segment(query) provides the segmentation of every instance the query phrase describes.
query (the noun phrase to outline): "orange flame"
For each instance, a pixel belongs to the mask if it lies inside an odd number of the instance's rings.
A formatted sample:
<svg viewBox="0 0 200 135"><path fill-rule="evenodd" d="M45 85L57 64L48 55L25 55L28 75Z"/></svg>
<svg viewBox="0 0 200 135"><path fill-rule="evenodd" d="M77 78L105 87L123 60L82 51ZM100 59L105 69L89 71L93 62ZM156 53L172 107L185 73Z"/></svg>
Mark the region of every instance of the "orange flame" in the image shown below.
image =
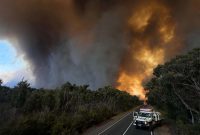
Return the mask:
<svg viewBox="0 0 200 135"><path fill-rule="evenodd" d="M167 8L163 5L155 1L153 1L150 3L144 4L136 10L129 20L128 23L130 27L135 33L139 33L139 36L135 35L134 34L133 40L128 51L128 56L132 58L130 62L124 64L130 65L131 63L133 68L138 66L140 67L136 69L135 68L133 73L129 71L127 71L123 64L121 70L119 74L118 81L117 79L118 84L117 88L121 90L129 92L130 94L138 96L141 100L146 100L145 96L146 92L143 87L143 82L148 78L152 76L153 69L159 64L163 63L165 58L165 48L168 44L170 42L173 40L175 31L175 26L172 22L170 17L170 13ZM142 34L147 35L145 31L151 23L150 23L154 16L155 17L155 13L158 16L157 23L155 30L158 34L158 36L151 36L153 35L144 36L144 38L140 38ZM160 40L159 45L153 44L153 46L150 40L150 39L159 40Z"/></svg>
<svg viewBox="0 0 200 135"><path fill-rule="evenodd" d="M117 88L121 90L124 90L128 92L132 95L134 95L138 96L142 99L145 99L145 93L141 83L143 78L142 76L138 77L139 76L135 77L137 76L130 76L125 73L126 72L121 72L120 76L118 80L119 83L120 81L120 85Z"/></svg>
<svg viewBox="0 0 200 135"><path fill-rule="evenodd" d="M117 88L121 90L124 90L128 92L132 95L140 96L139 97L140 99L145 100L145 95L146 93L142 85L143 81L151 76L154 67L155 68L160 62L161 64L164 60L164 51L161 49L159 49L154 52L152 52L145 48L142 48L137 54L137 55L132 56L139 61L137 62L140 63L141 67L141 71L137 71L139 72L136 74L126 74L123 70L120 74L117 82L120 84Z"/></svg>

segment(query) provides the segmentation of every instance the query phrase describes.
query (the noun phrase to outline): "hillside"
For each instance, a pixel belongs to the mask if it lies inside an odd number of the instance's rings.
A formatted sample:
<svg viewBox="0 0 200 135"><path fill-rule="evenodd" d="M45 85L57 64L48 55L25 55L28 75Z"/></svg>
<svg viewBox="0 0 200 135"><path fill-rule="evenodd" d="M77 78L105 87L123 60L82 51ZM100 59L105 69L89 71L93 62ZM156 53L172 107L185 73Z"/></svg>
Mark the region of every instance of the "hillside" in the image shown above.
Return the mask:
<svg viewBox="0 0 200 135"><path fill-rule="evenodd" d="M67 83L63 85L59 88L51 90L43 89L37 89L31 88L29 83L26 81L21 81L15 88L11 88L0 85L0 135L61 135L68 134L72 135L76 134L77 135L83 132L84 130L93 125L101 122L121 112L128 110L141 103L137 97L129 95L128 93L120 91L111 87L106 87L93 91L89 90L87 85L82 86L78 86Z"/></svg>

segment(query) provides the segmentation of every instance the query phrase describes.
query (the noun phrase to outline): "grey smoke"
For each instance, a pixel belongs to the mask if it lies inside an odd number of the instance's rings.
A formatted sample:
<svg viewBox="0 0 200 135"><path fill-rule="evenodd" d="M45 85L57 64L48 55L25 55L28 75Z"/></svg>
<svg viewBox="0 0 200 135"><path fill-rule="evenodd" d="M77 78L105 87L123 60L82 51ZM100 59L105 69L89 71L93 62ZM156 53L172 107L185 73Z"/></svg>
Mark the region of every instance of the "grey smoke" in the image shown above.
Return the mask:
<svg viewBox="0 0 200 135"><path fill-rule="evenodd" d="M122 22L115 13L110 12L105 14L93 28L90 32L93 36L99 38L93 39L92 45L79 41L81 37L75 37L71 39L66 42L52 54L51 65L51 71L50 75L52 77L50 82L55 82L51 85L56 86L63 83L67 80L74 83L79 84L89 84L93 88L97 88L106 85L114 84L117 76L118 68L120 64L121 59L126 46L123 45L127 44L125 38L122 31L121 24Z"/></svg>
<svg viewBox="0 0 200 135"><path fill-rule="evenodd" d="M24 55L26 60L28 61L32 68L32 72L36 78L36 87L55 87L60 85L67 81L78 84L89 84L93 90L94 89L107 85L114 85L118 76L118 73L129 48L129 43L132 37L132 34L127 26L127 20L131 15L138 3L146 2L147 0L138 1L126 0L128 1L118 0L43 0L0 0L0 38L15 38L18 40L19 44L14 45L20 54ZM192 44L191 47L185 47L188 48L199 47L199 44L200 22L198 18L200 14L199 11L200 5L198 0L185 0L187 1L175 0L172 2L169 0L163 0L162 2L167 4L171 9L174 20L178 25L178 33L183 40L183 45ZM127 56L126 62L131 61Z"/></svg>

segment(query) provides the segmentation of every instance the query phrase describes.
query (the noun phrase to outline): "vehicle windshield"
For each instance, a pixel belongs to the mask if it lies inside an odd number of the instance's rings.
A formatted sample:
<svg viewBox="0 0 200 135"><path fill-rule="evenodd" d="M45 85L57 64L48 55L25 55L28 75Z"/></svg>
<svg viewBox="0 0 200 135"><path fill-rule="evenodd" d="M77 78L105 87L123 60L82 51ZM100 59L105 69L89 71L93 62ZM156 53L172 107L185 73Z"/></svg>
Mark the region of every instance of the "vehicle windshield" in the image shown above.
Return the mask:
<svg viewBox="0 0 200 135"><path fill-rule="evenodd" d="M142 117L152 117L152 114L150 113L143 112L139 112L139 116Z"/></svg>

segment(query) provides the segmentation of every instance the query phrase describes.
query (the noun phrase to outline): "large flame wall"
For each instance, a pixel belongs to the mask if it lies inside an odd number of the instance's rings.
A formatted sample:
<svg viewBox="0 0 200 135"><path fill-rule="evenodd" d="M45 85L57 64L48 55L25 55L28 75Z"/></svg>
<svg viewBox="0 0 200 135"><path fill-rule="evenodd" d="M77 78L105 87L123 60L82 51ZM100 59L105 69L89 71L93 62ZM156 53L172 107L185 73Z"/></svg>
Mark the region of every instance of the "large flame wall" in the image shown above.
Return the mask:
<svg viewBox="0 0 200 135"><path fill-rule="evenodd" d="M170 13L170 9L168 7L157 1L147 1L149 2L143 3L136 8L133 12L132 16L128 19L128 24L130 28L133 33L129 49L124 59L128 59L123 63L122 61L121 70L119 74L117 89L125 90L134 95L139 95L143 100L145 97L145 93L142 83L151 76L154 68L159 64L163 63L165 59L165 55L167 46L172 46L170 45L175 44L173 39L178 39L175 34L175 27L176 29L175 23L172 18ZM176 46L180 44L176 44Z"/></svg>

